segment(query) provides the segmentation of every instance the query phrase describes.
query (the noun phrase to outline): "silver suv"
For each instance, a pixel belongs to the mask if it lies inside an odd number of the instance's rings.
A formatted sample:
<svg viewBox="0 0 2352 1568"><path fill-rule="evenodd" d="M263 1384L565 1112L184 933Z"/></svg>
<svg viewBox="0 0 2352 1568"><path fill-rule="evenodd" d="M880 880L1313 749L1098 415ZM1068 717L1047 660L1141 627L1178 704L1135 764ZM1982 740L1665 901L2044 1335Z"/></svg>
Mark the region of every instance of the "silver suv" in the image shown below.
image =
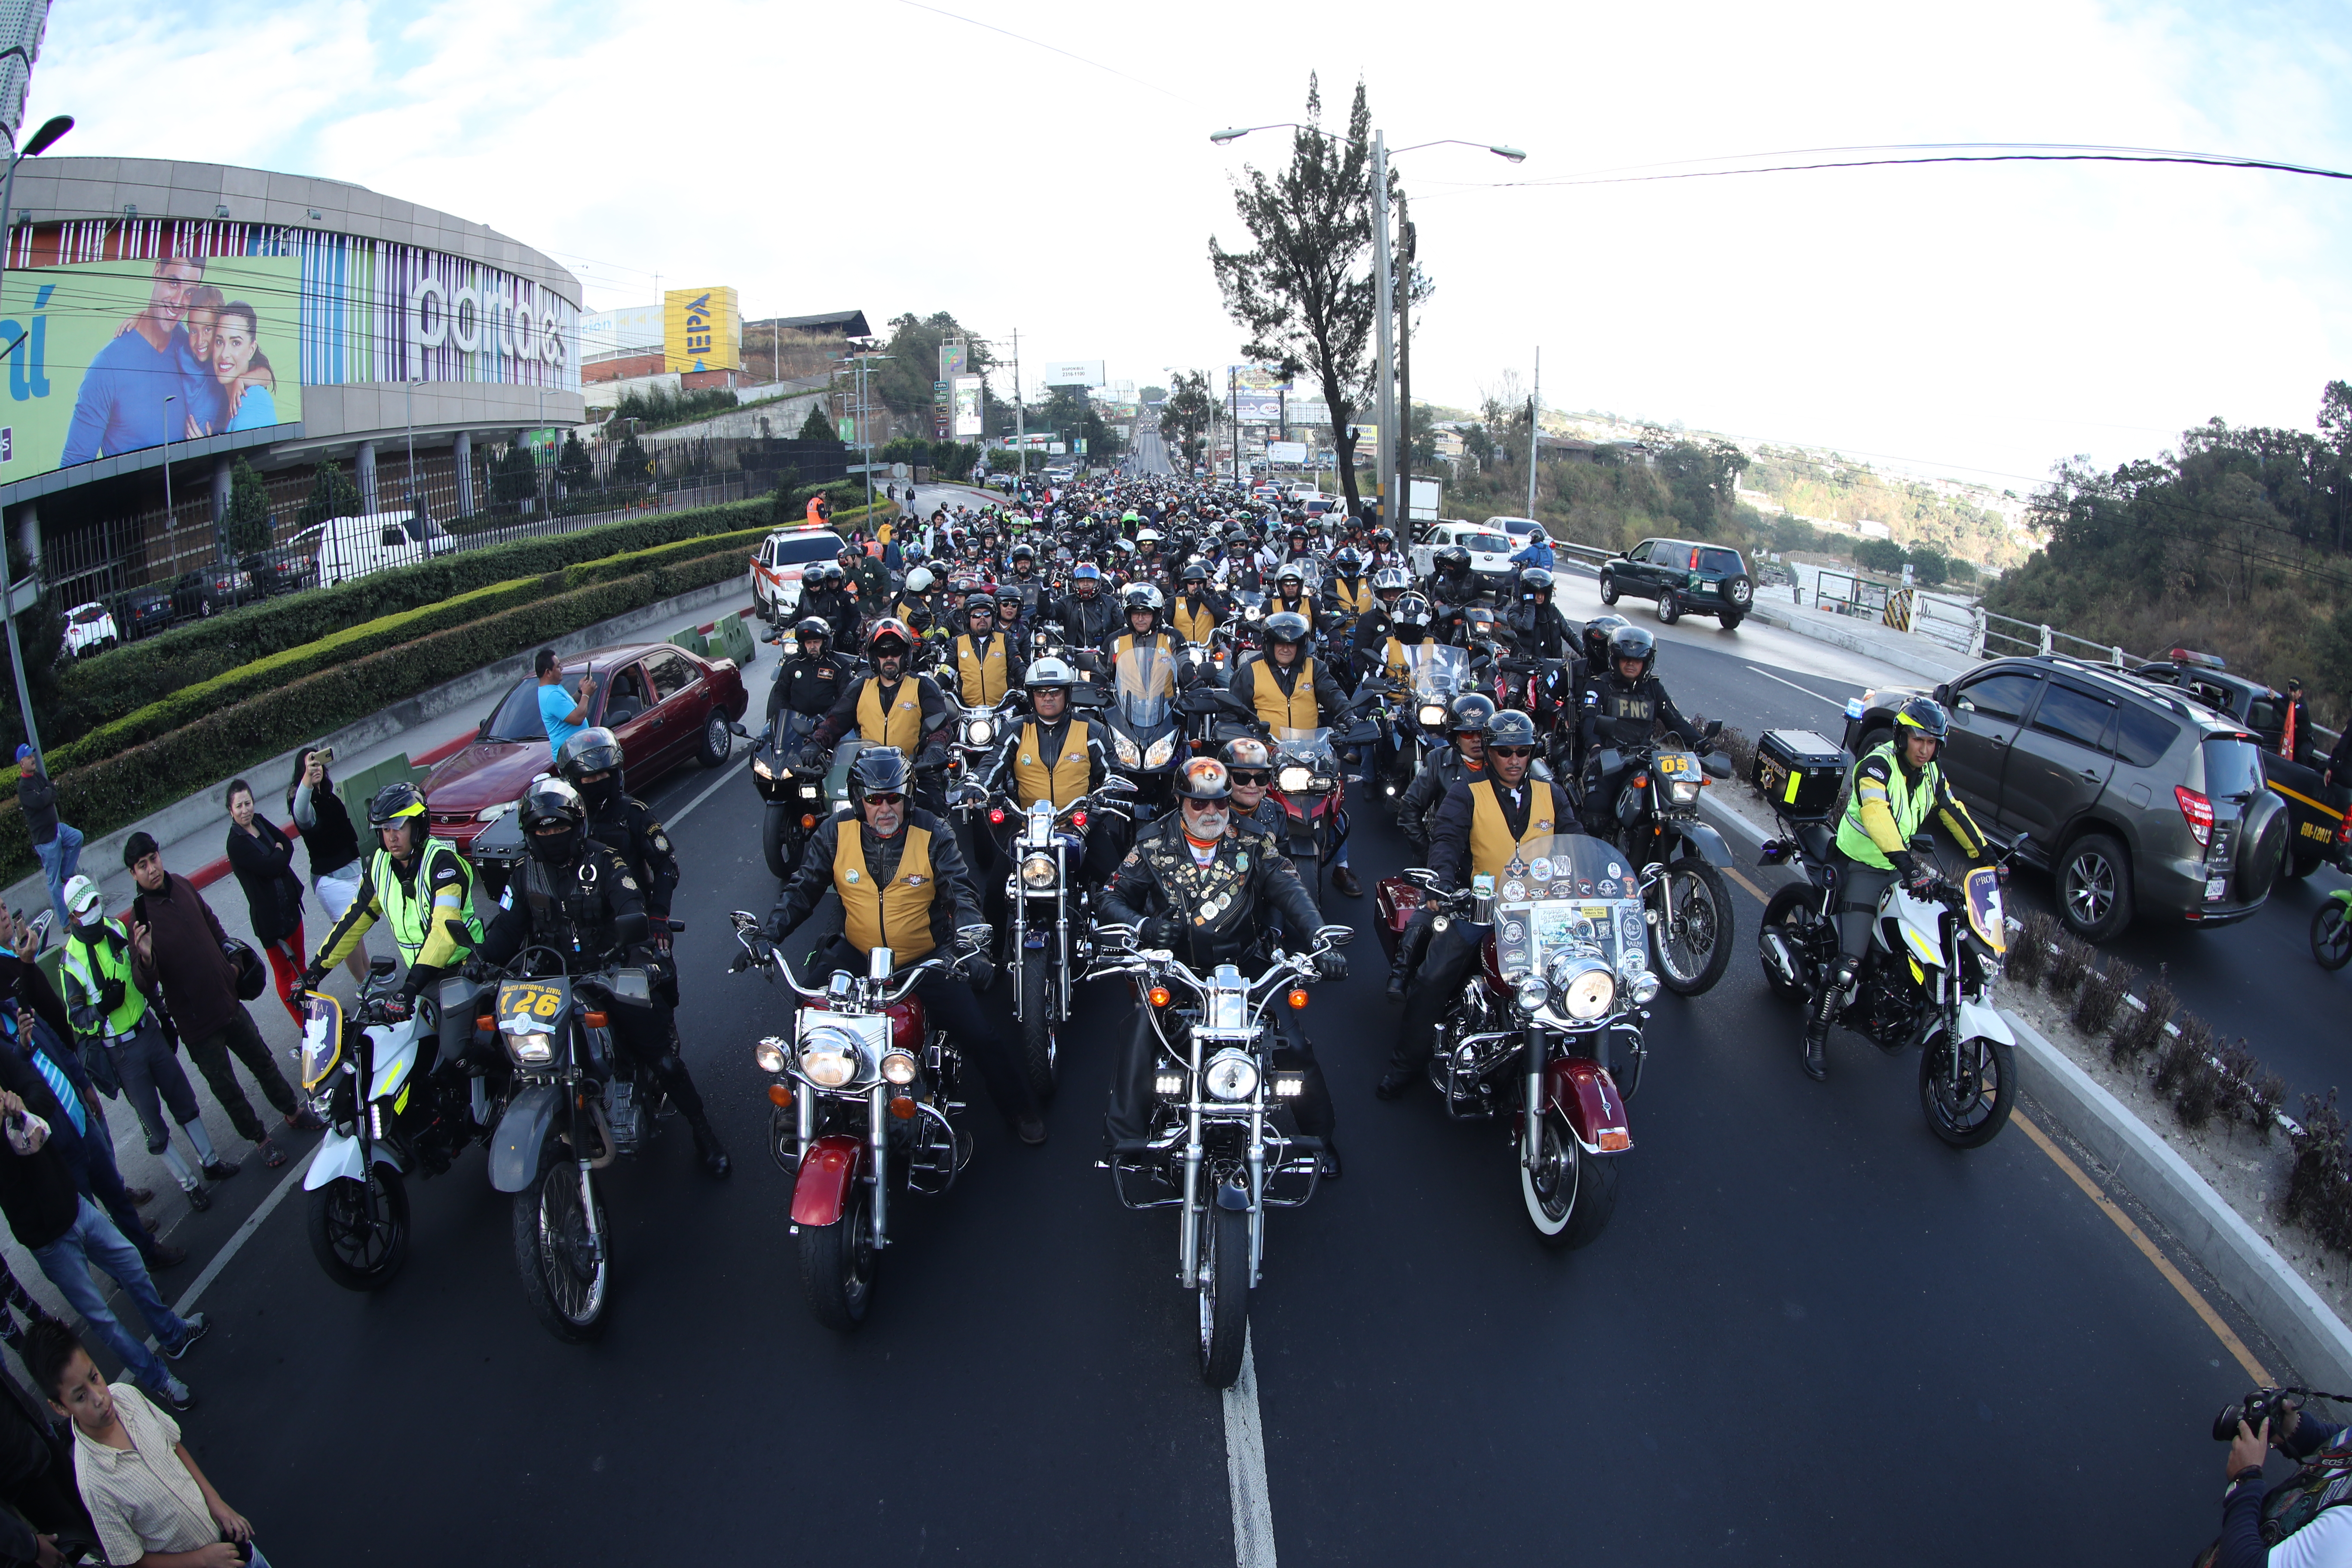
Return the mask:
<svg viewBox="0 0 2352 1568"><path fill-rule="evenodd" d="M2263 904L2278 877L2289 828L2279 796L2265 788L2258 742L2233 721L2180 692L2109 668L2053 655L1993 660L1929 692L1951 711L1951 732L1941 760L1947 776L1985 830L2004 844L2024 839L2019 859L2053 873L2060 918L2069 929L2095 943L2116 936L2137 915L2218 927L2248 918ZM1895 708L1919 690L1885 689L1849 702L1844 742L1857 755L1890 737Z"/></svg>

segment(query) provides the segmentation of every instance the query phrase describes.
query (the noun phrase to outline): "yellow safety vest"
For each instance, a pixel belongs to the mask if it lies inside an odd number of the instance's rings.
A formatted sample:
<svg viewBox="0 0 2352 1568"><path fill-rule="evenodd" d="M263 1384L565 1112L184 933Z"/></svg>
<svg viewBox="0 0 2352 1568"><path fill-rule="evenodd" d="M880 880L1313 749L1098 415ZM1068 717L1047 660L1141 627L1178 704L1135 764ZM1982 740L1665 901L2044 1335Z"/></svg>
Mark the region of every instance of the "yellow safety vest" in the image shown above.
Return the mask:
<svg viewBox="0 0 2352 1568"><path fill-rule="evenodd" d="M1155 648L1173 658L1176 651L1172 637L1167 632L1154 632L1145 638L1139 638L1130 631L1119 633L1113 640L1108 650L1109 659L1115 664L1120 655L1139 648Z"/></svg>
<svg viewBox="0 0 2352 1568"><path fill-rule="evenodd" d="M484 929L471 904L472 875L470 867L448 841L428 837L418 858L412 891L403 886L388 851L376 849L371 865L371 882L404 963L414 965L427 939L432 914L432 878L437 855L449 855L461 870L464 887L464 921L467 944L478 948L484 938Z"/></svg>
<svg viewBox="0 0 2352 1568"><path fill-rule="evenodd" d="M869 677L865 680L857 706L857 727L860 737L869 744L895 747L910 759L915 755L920 742L922 720L919 685L913 675L901 679L896 699L885 714L879 677Z"/></svg>
<svg viewBox="0 0 2352 1568"><path fill-rule="evenodd" d="M906 839L898 870L887 890L868 874L863 847L863 830L855 817L843 819L834 866L834 883L843 906L845 936L863 953L883 945L892 949L896 963L902 965L925 958L936 946L931 931L930 907L938 889L929 853L929 830L910 825L905 828Z"/></svg>
<svg viewBox="0 0 2352 1568"><path fill-rule="evenodd" d="M1891 741L1876 748L1856 763L1853 777L1858 778L1860 766L1871 757L1885 753L1890 765L1888 805L1899 836L1906 845L1922 828L1937 797L1936 764L1930 763L1914 786L1895 752L1896 742ZM1862 799L1858 789L1851 791L1846 810L1835 839L1837 849L1853 859L1878 869L1893 869L1893 863L1870 835L1862 819Z"/></svg>
<svg viewBox="0 0 2352 1568"><path fill-rule="evenodd" d="M126 1036L134 1030L148 1010L149 1001L132 978L128 937L120 922L108 919L103 925L124 939L124 947L117 958L107 942L87 942L71 927L61 957L61 968L83 988L83 1001L95 1007L102 1003L101 984L107 980L119 980L124 987L123 1000L104 1020L108 1037Z"/></svg>
<svg viewBox="0 0 2352 1568"><path fill-rule="evenodd" d="M1009 682L1003 635L993 635L984 658L975 647L971 633L958 635L954 646L962 701L969 706L992 706L1004 697Z"/></svg>
<svg viewBox="0 0 2352 1568"><path fill-rule="evenodd" d="M1394 637L1387 638L1384 653L1386 670L1391 678L1401 682L1410 681L1409 668L1402 642Z"/></svg>
<svg viewBox="0 0 2352 1568"><path fill-rule="evenodd" d="M1319 726L1318 710L1315 696L1316 668L1312 658L1301 657L1292 691L1286 697L1276 680L1270 661L1262 657L1252 661L1252 703L1261 721L1276 729L1309 730Z"/></svg>
<svg viewBox="0 0 2352 1568"><path fill-rule="evenodd" d="M1179 633L1189 642L1208 642L1220 624L1217 613L1205 598L1196 607L1190 599L1180 596L1176 602L1172 620Z"/></svg>
<svg viewBox="0 0 2352 1568"><path fill-rule="evenodd" d="M1360 616L1373 606L1375 600L1369 580L1360 576L1351 581L1344 577L1336 578L1333 585L1335 600L1343 613Z"/></svg>
<svg viewBox="0 0 2352 1568"><path fill-rule="evenodd" d="M1070 719L1059 757L1045 759L1040 725L1033 720L1023 727L1015 753L1013 771L1015 800L1024 808L1042 799L1048 799L1057 811L1086 795L1090 781L1089 727L1085 719Z"/></svg>
<svg viewBox="0 0 2352 1568"><path fill-rule="evenodd" d="M1471 836L1471 874L1500 878L1510 860L1528 845L1562 830L1550 815L1558 801L1550 784L1530 774L1522 779L1521 788L1531 792L1528 828L1515 838L1509 830L1498 795L1499 782L1487 777L1474 781L1468 785L1473 803Z"/></svg>
<svg viewBox="0 0 2352 1568"><path fill-rule="evenodd" d="M1279 613L1293 613L1301 616L1307 622L1311 632L1315 623L1315 605L1311 596L1304 596L1295 601L1286 601L1277 596L1269 599L1266 609L1268 618Z"/></svg>

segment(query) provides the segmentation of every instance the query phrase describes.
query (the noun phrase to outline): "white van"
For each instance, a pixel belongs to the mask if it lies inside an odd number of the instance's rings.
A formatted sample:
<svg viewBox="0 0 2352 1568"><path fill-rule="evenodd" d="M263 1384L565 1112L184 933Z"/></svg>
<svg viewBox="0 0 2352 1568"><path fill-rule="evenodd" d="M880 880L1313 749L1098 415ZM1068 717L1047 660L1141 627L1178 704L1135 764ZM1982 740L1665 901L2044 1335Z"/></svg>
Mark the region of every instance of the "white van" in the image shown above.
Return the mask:
<svg viewBox="0 0 2352 1568"><path fill-rule="evenodd" d="M391 566L413 564L455 552L457 542L425 513L405 510L332 519L300 531L287 542L315 556L320 585L330 586Z"/></svg>

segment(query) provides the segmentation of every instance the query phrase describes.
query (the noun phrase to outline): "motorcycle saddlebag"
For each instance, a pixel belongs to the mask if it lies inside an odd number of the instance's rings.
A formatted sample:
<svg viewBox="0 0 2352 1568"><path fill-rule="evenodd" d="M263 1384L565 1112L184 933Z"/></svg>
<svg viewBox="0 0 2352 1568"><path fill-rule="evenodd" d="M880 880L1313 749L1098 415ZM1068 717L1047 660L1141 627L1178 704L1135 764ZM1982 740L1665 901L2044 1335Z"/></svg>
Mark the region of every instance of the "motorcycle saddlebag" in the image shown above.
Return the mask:
<svg viewBox="0 0 2352 1568"><path fill-rule="evenodd" d="M1843 748L1812 731L1766 730L1758 740L1749 780L1781 814L1793 821L1826 818L1832 808L1853 759Z"/></svg>
<svg viewBox="0 0 2352 1568"><path fill-rule="evenodd" d="M1402 877L1390 877L1379 879L1375 889L1376 928L1388 960L1393 963L1401 935L1412 918L1422 908L1424 894L1419 886Z"/></svg>

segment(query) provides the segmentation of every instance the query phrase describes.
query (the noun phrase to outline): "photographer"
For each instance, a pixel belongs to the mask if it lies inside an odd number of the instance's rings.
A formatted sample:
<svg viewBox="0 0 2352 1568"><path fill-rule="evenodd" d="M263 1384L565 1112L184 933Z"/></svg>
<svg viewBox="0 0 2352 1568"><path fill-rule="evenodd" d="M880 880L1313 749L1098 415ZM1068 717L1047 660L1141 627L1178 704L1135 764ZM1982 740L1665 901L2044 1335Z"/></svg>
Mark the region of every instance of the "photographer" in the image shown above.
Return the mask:
<svg viewBox="0 0 2352 1568"><path fill-rule="evenodd" d="M2241 1417L2226 1460L2222 1525L2220 1540L2198 1560L2198 1568L2336 1568L2352 1563L2352 1510L2337 1506L2352 1500L2352 1441L2345 1427L2305 1417L2294 1394L2288 1393L2269 1408L2226 1412L2223 1418L2252 1414L2259 1417L2252 1426ZM2266 1490L2262 1483L2267 1449L2273 1446L2304 1467L2290 1479Z"/></svg>

